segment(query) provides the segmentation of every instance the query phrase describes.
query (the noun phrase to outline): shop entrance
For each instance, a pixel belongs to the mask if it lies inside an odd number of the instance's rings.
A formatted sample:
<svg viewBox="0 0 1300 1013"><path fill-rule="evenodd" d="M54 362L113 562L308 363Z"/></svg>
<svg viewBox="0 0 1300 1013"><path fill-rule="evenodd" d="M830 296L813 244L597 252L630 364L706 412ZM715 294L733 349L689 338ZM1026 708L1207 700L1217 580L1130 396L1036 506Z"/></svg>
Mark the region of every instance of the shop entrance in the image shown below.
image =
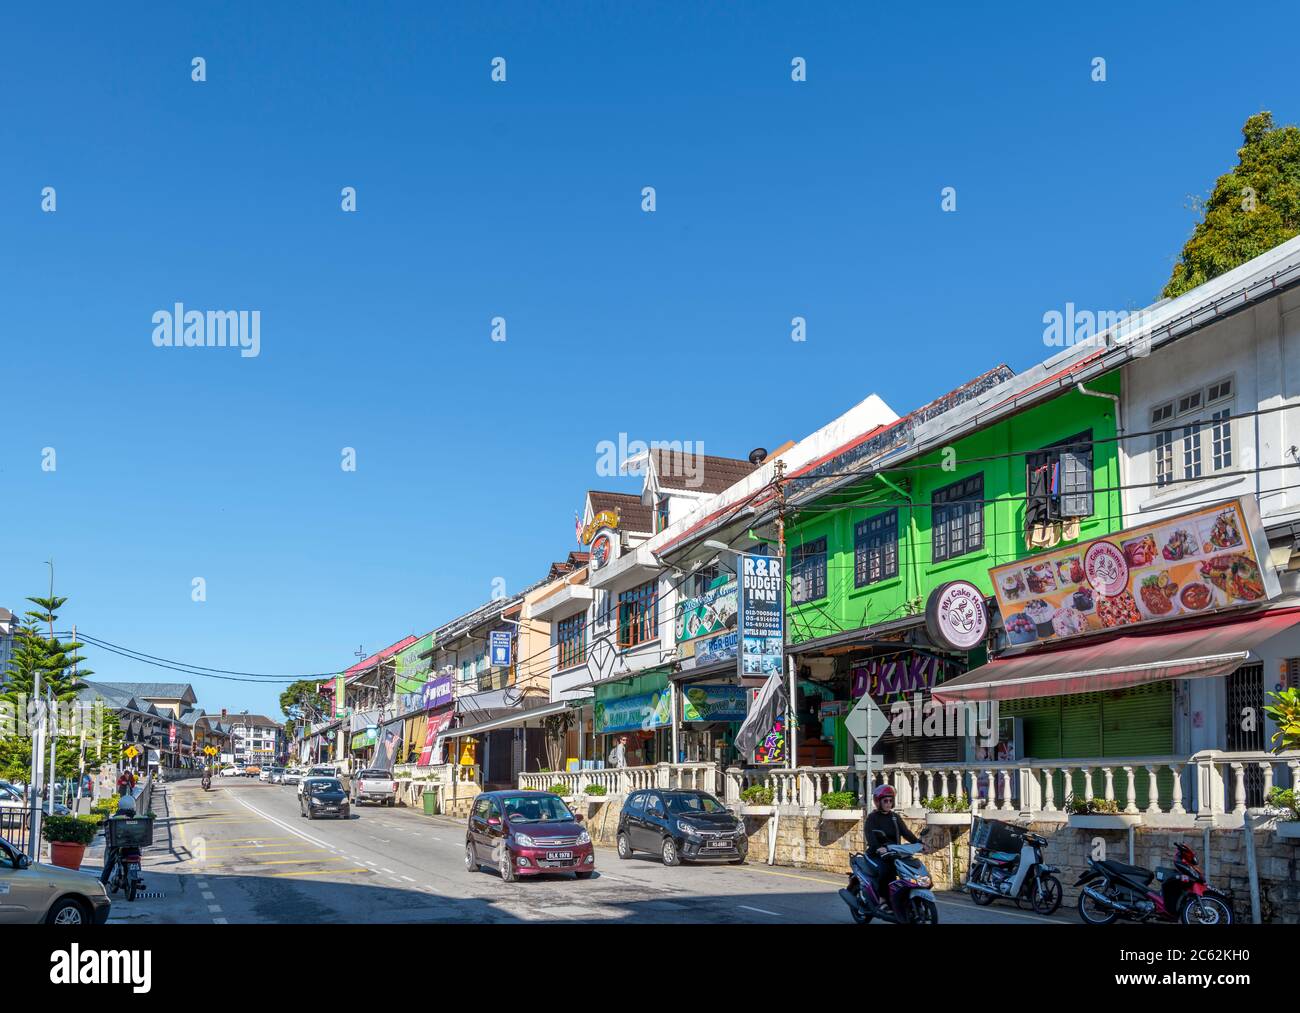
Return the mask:
<svg viewBox="0 0 1300 1013"><path fill-rule="evenodd" d="M1243 665L1226 677L1226 747L1229 752L1264 752L1264 689L1262 665ZM1259 807L1263 805L1263 772L1257 764L1246 764L1244 772L1246 807ZM1235 806L1235 777L1227 780L1230 806Z"/></svg>

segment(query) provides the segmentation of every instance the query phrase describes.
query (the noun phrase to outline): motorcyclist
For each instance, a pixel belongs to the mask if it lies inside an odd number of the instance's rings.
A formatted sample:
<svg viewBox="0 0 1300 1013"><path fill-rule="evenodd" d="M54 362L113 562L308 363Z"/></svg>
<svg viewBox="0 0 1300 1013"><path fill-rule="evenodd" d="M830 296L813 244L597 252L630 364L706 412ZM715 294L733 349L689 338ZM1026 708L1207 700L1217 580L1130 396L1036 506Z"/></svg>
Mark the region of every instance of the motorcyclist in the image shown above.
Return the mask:
<svg viewBox="0 0 1300 1013"><path fill-rule="evenodd" d="M895 858L886 851L887 846L899 844L904 839L911 843L920 843L919 839L907 826L894 810L896 794L892 786L885 784L874 789L873 794L874 811L866 818L865 825L866 848L876 856L877 874L875 884L877 895L883 896L883 889L895 877Z"/></svg>
<svg viewBox="0 0 1300 1013"><path fill-rule="evenodd" d="M130 819L135 817L136 813L135 798L129 794L122 794L118 801L117 811L110 819ZM106 847L104 855L104 865L100 880L107 885L114 867L117 861L119 848L114 847Z"/></svg>

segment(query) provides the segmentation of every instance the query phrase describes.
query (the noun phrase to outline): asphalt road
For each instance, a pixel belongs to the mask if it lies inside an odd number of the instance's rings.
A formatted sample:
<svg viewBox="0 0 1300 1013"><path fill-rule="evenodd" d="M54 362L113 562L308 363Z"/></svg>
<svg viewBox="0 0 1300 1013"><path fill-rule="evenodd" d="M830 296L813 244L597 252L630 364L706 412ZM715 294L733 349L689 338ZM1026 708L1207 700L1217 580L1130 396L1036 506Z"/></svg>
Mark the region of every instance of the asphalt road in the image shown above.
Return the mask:
<svg viewBox="0 0 1300 1013"><path fill-rule="evenodd" d="M668 869L648 855L621 862L613 849L597 848L596 876L583 882L569 875L532 878L506 885L494 872L467 873L463 863L464 823L400 808L354 807L351 820L307 820L300 817L296 789L239 778L217 778L206 794L196 780L167 785L154 797L158 820L154 846L143 856L147 894L130 905L118 894L109 923L336 923L411 922L490 923L580 921L644 923L853 923L837 892L844 878L826 872L760 865L687 865ZM938 893L941 923L1067 923L1060 913L1049 920L999 904L979 910L963 896Z"/></svg>

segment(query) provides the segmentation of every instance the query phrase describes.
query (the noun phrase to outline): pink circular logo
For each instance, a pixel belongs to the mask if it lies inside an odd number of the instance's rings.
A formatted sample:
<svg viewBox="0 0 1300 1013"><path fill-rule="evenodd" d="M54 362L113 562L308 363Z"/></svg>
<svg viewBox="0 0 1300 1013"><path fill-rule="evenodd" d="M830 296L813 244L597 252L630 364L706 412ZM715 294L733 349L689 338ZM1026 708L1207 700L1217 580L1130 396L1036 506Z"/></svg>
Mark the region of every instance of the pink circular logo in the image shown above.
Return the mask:
<svg viewBox="0 0 1300 1013"><path fill-rule="evenodd" d="M930 610L936 633L952 647L964 650L970 649L983 641L988 631L988 619L983 593L974 585L965 581L954 581L940 587L932 596Z"/></svg>
<svg viewBox="0 0 1300 1013"><path fill-rule="evenodd" d="M1108 541L1099 541L1092 544L1087 550L1084 557L1084 568L1086 579L1091 586L1104 597L1111 597L1119 594L1127 589L1129 574L1128 565L1120 548Z"/></svg>

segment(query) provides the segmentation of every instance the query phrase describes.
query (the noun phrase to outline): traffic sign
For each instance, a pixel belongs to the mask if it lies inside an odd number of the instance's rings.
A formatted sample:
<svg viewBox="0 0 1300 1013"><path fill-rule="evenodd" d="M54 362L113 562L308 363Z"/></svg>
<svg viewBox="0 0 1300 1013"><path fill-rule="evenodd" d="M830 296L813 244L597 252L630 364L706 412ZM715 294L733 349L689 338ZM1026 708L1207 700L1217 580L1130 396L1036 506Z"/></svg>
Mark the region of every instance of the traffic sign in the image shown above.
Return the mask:
<svg viewBox="0 0 1300 1013"><path fill-rule="evenodd" d="M140 752L135 745L129 745L123 752L127 758L132 759L140 755Z"/></svg>
<svg viewBox="0 0 1300 1013"><path fill-rule="evenodd" d="M845 718L844 723L845 729L856 742L864 753L871 754L876 742L889 729L889 723L885 714L868 695L864 694Z"/></svg>

